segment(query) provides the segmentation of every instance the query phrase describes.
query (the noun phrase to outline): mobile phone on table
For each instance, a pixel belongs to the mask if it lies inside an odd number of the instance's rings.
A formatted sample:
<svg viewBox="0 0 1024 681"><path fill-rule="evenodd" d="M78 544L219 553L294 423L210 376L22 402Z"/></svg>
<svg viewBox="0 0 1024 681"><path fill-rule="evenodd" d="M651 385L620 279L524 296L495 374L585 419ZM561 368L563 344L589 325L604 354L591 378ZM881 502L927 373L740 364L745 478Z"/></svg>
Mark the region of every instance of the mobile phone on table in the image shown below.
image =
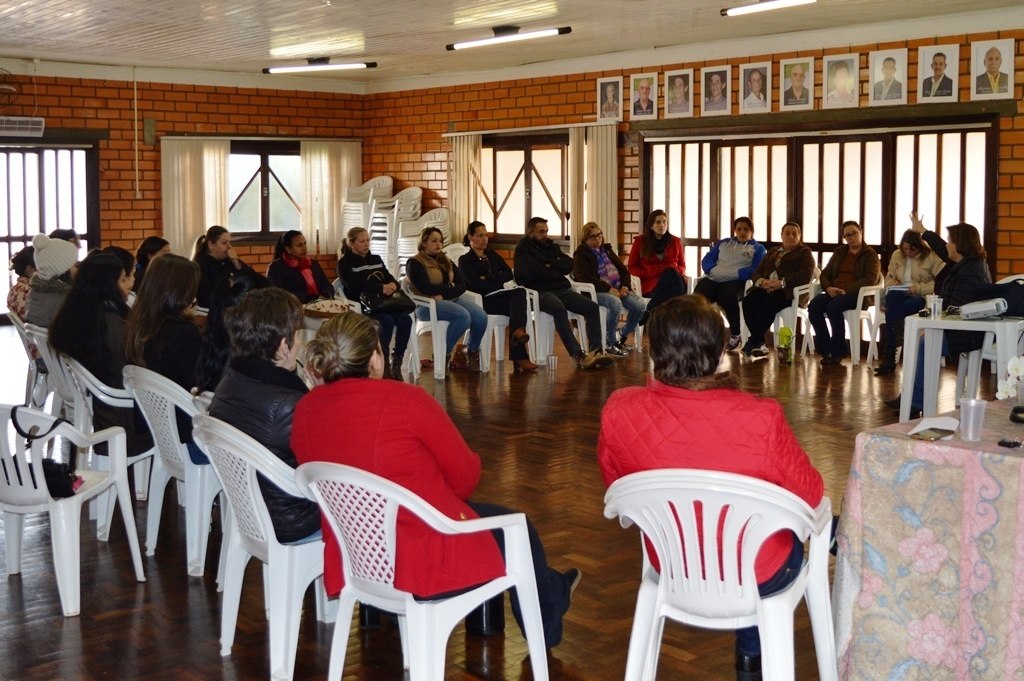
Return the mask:
<svg viewBox="0 0 1024 681"><path fill-rule="evenodd" d="M928 428L910 435L912 439L931 441L938 440L951 435L955 432L954 430L932 427L934 428Z"/></svg>

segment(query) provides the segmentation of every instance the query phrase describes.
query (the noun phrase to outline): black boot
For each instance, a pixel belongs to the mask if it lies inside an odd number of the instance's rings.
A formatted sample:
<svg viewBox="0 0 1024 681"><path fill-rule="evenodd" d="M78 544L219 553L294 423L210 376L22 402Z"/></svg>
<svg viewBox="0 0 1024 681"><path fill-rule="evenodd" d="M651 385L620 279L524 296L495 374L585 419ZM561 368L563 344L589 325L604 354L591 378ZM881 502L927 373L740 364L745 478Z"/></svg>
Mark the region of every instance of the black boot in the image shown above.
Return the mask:
<svg viewBox="0 0 1024 681"><path fill-rule="evenodd" d="M761 655L746 655L737 651L736 654L735 664L737 681L761 681L762 677L761 668Z"/></svg>
<svg viewBox="0 0 1024 681"><path fill-rule="evenodd" d="M386 370L384 377L394 379L392 380L404 381L402 369L404 358L404 353L402 354L394 353L390 363L390 370Z"/></svg>
<svg viewBox="0 0 1024 681"><path fill-rule="evenodd" d="M892 343L893 344L887 344L884 350L882 362L875 370L875 376L883 376L892 374L895 370L896 344Z"/></svg>

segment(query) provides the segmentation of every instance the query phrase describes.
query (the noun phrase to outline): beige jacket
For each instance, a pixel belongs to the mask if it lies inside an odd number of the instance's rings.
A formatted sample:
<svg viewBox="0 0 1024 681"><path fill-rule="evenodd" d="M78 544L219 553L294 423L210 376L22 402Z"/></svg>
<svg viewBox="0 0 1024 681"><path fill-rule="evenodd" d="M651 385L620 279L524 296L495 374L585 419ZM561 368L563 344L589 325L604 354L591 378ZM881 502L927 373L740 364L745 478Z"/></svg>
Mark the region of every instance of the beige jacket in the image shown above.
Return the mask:
<svg viewBox="0 0 1024 681"><path fill-rule="evenodd" d="M906 259L902 251L896 250L891 256L887 274L885 280L886 287L907 283L911 284L910 294L921 296L934 294L935 278L946 264L932 250L925 256L911 259L911 277L909 282L903 282L903 276Z"/></svg>

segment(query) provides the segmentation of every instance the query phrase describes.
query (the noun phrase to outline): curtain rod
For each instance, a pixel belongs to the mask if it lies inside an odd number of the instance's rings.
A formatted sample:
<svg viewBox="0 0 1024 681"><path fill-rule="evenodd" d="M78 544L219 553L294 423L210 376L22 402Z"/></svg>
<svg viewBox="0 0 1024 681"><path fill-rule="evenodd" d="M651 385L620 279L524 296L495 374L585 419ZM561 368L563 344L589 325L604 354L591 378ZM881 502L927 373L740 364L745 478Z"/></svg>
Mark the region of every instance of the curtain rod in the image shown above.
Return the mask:
<svg viewBox="0 0 1024 681"><path fill-rule="evenodd" d="M557 125L528 127L501 129L469 131L446 133L442 134L442 138L447 138L474 135L484 135L525 132L537 132L549 130L563 130L580 127L594 127L606 125L610 125L617 126L618 122L602 123L593 122L595 123L584 123Z"/></svg>

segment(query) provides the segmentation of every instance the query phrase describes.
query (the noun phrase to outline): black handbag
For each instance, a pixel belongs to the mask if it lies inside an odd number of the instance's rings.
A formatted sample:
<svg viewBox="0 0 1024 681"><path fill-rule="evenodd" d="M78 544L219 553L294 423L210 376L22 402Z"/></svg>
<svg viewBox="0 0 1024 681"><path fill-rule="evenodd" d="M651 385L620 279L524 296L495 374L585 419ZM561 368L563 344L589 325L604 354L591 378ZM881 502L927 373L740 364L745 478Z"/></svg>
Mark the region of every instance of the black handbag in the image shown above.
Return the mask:
<svg viewBox="0 0 1024 681"><path fill-rule="evenodd" d="M360 296L360 302L366 312L378 312L399 314L402 313L412 313L415 309L415 302L407 296L401 288L397 288L390 296L384 294L379 291L375 293L364 292ZM374 272L368 280L378 280L382 285L386 283L380 272Z"/></svg>
<svg viewBox="0 0 1024 681"><path fill-rule="evenodd" d="M67 463L59 462L51 458L45 458L41 461L45 482L52 498L65 498L73 496L79 479L75 472L75 462ZM26 432L19 424L17 418L18 406L12 408L11 418L13 427L18 434L26 439L26 448L31 446L34 440L47 436L62 423L69 423L66 419L60 418L56 419L47 431L42 433L38 433L38 427L34 426Z"/></svg>

